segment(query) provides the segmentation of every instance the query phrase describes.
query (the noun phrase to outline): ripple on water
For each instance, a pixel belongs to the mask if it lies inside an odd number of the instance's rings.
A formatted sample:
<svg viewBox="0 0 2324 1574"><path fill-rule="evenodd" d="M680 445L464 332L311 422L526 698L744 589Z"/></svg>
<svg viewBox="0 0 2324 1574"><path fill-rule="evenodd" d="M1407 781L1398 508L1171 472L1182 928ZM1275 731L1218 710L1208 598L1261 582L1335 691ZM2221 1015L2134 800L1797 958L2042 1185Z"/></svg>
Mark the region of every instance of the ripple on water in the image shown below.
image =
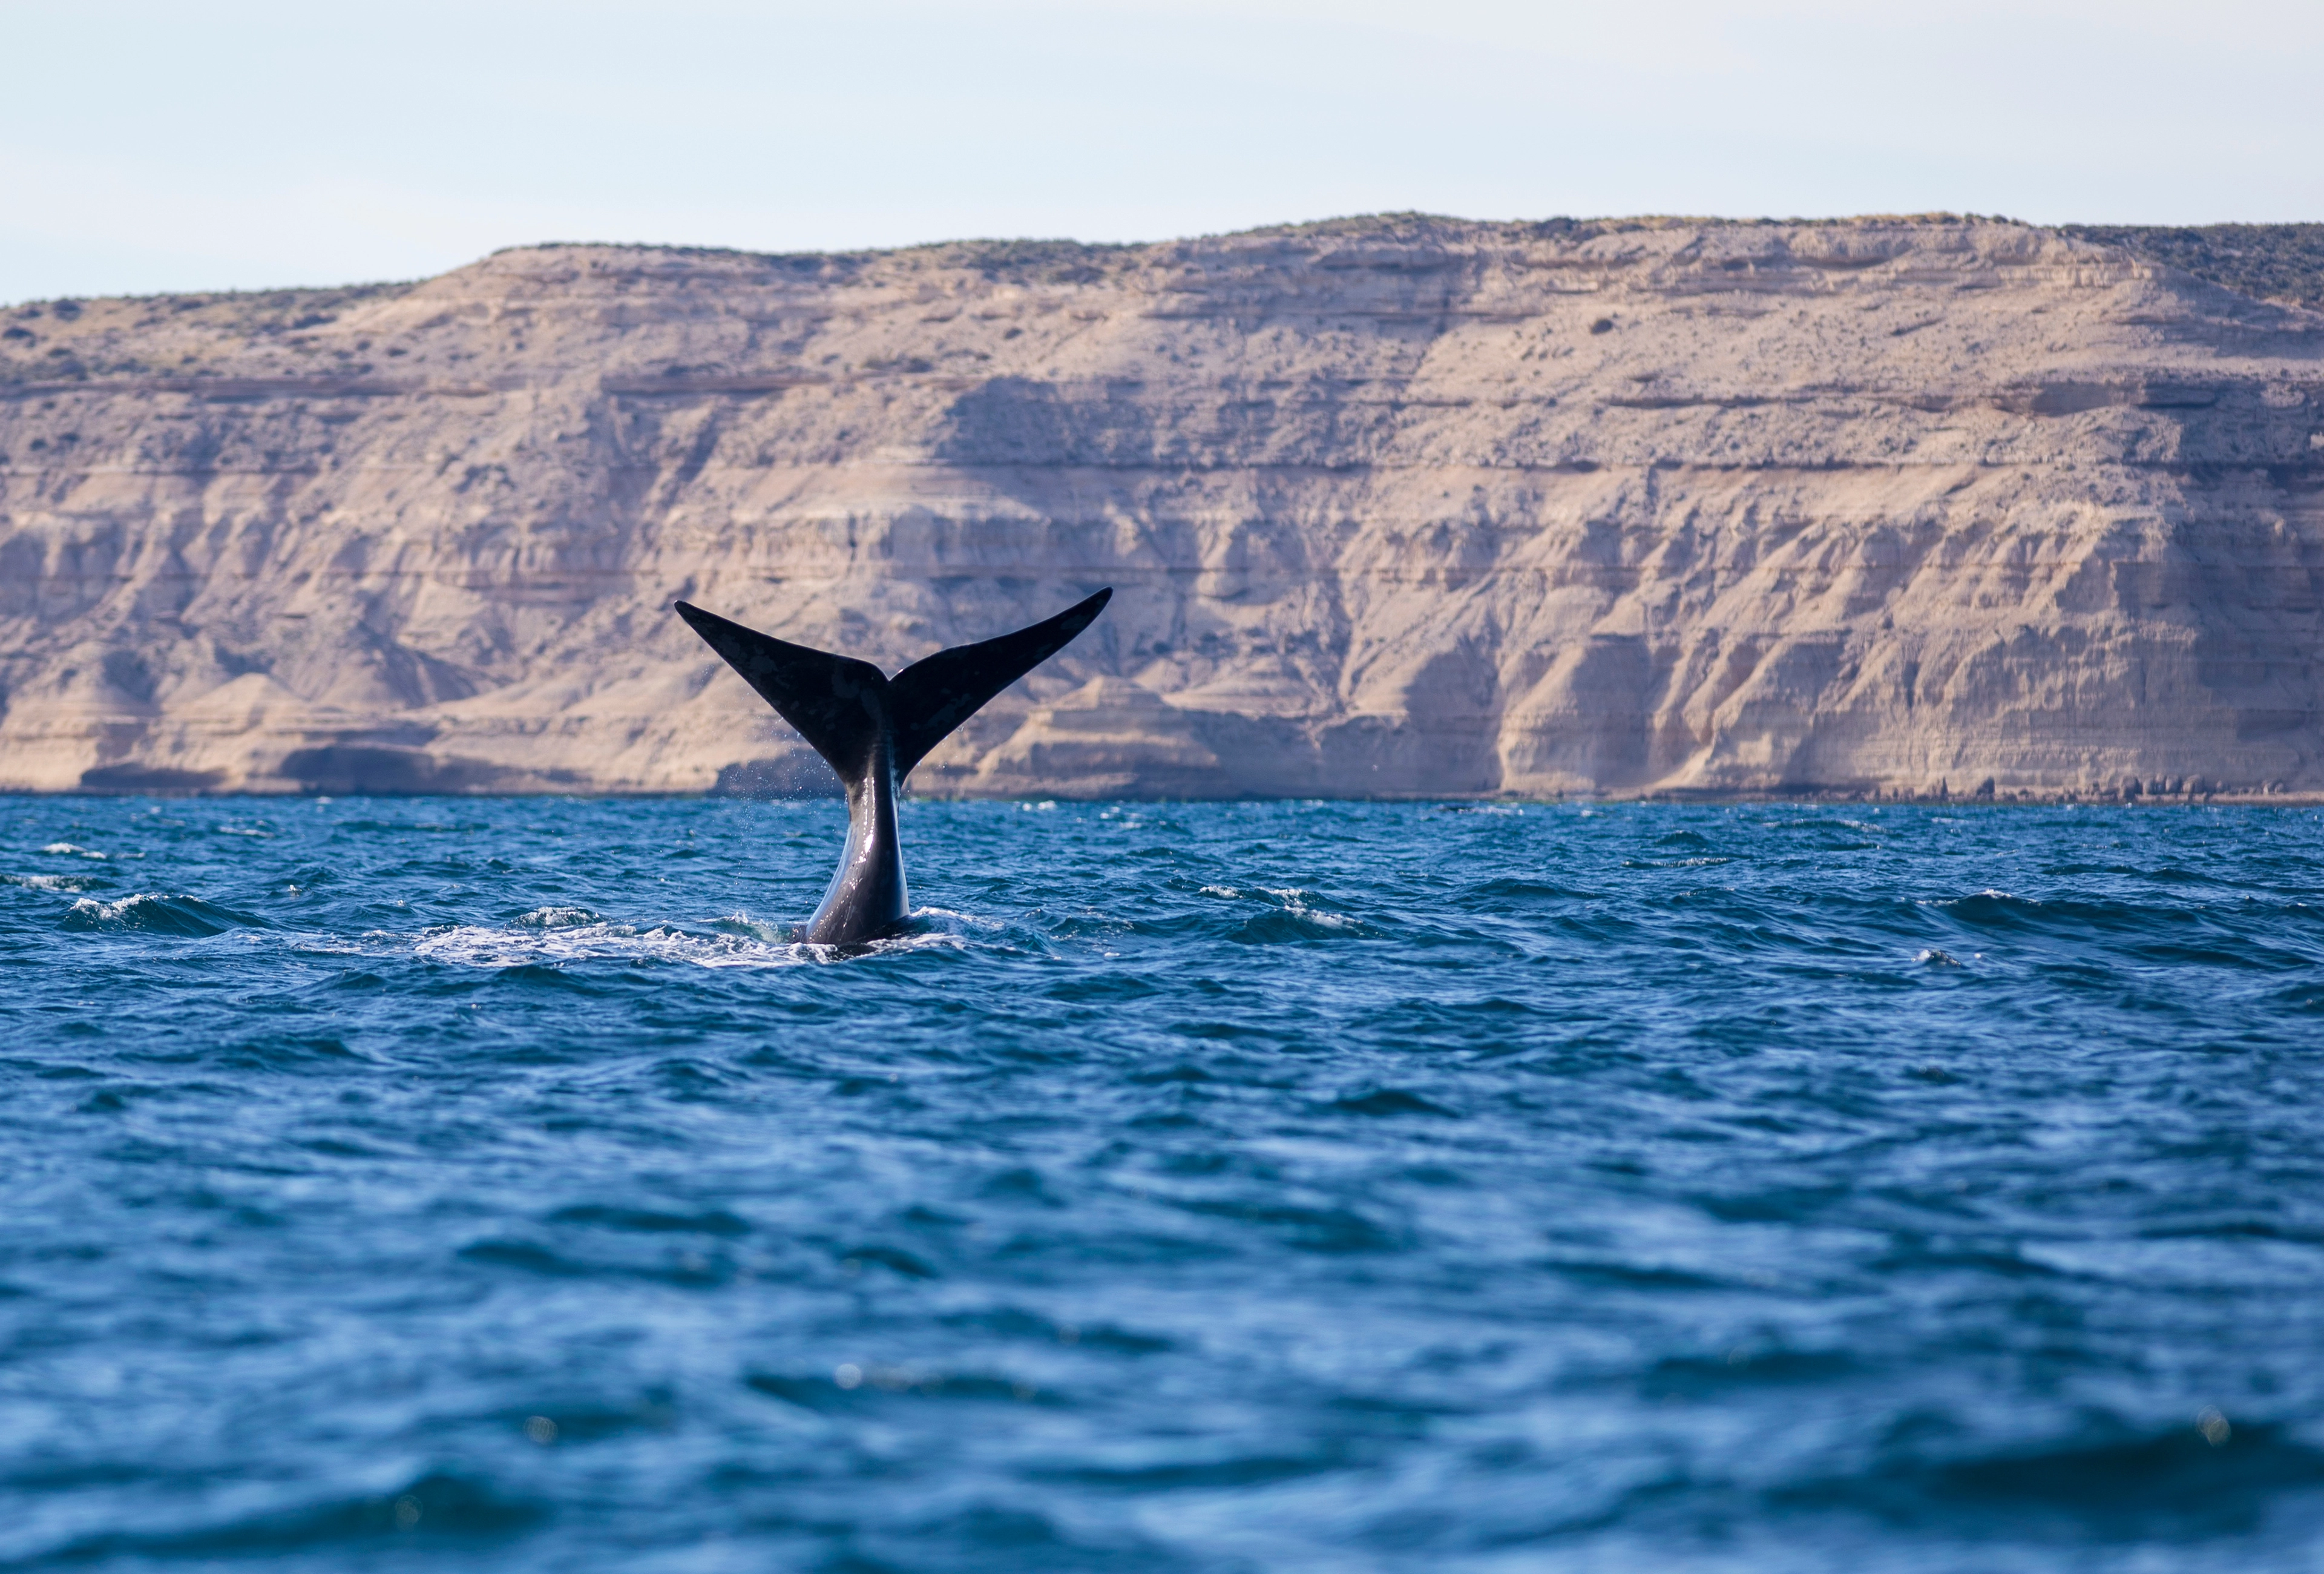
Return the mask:
<svg viewBox="0 0 2324 1574"><path fill-rule="evenodd" d="M1120 805L906 803L917 931L854 953L800 944L840 832L832 805L486 801L0 801L18 856L0 894L0 1050L15 1190L0 1261L0 1565L334 1570L433 1560L499 1569L2307 1569L2324 1530L2324 819L2304 812L1341 803Z"/></svg>

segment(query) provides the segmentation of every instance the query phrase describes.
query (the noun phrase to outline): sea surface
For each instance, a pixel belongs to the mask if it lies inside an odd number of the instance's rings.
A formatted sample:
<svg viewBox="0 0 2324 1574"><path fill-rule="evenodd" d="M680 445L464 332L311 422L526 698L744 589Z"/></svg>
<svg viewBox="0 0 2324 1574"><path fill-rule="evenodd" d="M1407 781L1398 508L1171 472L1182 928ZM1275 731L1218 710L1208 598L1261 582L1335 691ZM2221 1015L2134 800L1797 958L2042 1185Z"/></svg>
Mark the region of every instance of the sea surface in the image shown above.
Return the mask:
<svg viewBox="0 0 2324 1574"><path fill-rule="evenodd" d="M922 933L847 958L790 943L835 862L844 816L833 802L0 800L0 1569L983 1570L2310 1569L2324 1562L2324 823L2314 811L2237 809L907 803L903 828Z"/></svg>

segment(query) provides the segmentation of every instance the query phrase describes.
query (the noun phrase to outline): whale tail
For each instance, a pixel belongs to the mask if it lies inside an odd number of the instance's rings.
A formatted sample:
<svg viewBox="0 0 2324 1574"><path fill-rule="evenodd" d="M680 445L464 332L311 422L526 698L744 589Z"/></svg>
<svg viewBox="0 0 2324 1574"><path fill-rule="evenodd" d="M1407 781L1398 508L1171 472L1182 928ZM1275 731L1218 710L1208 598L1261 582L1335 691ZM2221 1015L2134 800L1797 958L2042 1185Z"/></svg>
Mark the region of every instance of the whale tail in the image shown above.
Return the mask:
<svg viewBox="0 0 2324 1574"><path fill-rule="evenodd" d="M773 638L680 601L674 604L678 614L829 763L851 795L882 762L899 784L939 742L1003 690L1066 645L1095 619L1111 597L1107 588L1051 618L998 638L937 652L888 680L873 664Z"/></svg>
<svg viewBox="0 0 2324 1574"><path fill-rule="evenodd" d="M1001 690L1065 645L1093 620L1111 597L1106 588L1056 616L1000 638L938 652L889 680L872 663L783 642L678 601L677 613L830 763L846 789L850 829L838 870L803 935L809 942L853 948L908 928L908 903L897 827L897 792L908 773L936 744Z"/></svg>

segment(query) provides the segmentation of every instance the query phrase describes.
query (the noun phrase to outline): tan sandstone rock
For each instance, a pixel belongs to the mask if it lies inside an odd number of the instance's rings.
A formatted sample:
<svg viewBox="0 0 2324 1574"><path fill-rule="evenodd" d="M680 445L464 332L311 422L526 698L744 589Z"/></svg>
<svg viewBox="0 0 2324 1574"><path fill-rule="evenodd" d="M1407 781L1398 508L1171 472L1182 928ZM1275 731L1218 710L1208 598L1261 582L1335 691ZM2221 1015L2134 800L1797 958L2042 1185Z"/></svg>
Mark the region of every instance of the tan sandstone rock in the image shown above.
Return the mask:
<svg viewBox="0 0 2324 1574"><path fill-rule="evenodd" d="M899 666L929 651L1026 624L1106 583L1120 592L1102 623L922 764L920 792L1017 794L1524 794L1832 791L1933 794L2324 790L2318 659L2324 625L2324 314L2255 301L2105 246L1998 220L1471 224L1384 218L1130 248L996 243L805 258L598 245L521 248L412 287L43 304L0 317L0 786L28 790L802 791L820 766L666 609L679 596L772 633Z"/></svg>

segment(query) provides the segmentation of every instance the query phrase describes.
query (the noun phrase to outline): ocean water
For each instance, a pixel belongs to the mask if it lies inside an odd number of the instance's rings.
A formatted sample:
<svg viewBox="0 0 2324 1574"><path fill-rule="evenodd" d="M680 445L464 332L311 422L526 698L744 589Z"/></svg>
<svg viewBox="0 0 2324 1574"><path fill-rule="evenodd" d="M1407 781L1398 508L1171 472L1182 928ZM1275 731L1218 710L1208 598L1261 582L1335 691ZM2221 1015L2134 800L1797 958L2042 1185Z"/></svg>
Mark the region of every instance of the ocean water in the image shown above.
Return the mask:
<svg viewBox="0 0 2324 1574"><path fill-rule="evenodd" d="M0 1569L1250 1570L2313 1569L2324 1555L2324 819L2296 810L908 803L903 831L924 932L846 958L789 944L836 857L842 810L828 802L0 800Z"/></svg>

